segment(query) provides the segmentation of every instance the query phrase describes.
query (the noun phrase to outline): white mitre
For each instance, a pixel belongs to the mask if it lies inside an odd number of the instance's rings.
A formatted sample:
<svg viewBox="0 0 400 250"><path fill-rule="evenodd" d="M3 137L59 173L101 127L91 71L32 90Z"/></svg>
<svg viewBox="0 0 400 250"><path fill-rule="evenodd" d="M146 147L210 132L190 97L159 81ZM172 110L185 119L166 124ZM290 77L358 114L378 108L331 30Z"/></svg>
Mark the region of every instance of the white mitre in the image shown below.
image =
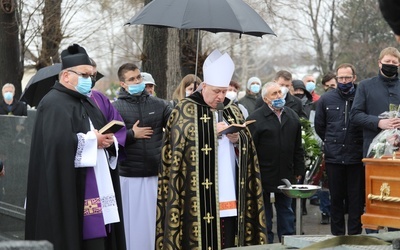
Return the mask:
<svg viewBox="0 0 400 250"><path fill-rule="evenodd" d="M234 70L234 63L231 58L227 53L221 54L219 50L216 49L207 57L203 65L203 72L204 82L209 85L217 87L229 87L230 82L232 78Z"/></svg>

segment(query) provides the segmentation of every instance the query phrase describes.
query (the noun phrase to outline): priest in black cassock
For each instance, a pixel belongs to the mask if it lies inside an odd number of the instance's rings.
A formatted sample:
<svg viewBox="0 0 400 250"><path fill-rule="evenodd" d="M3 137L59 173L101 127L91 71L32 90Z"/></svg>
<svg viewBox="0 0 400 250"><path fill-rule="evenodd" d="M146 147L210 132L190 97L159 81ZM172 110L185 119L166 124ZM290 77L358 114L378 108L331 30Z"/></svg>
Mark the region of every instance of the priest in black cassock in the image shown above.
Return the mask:
<svg viewBox="0 0 400 250"><path fill-rule="evenodd" d="M239 132L220 136L217 132L233 123L243 123L244 119L238 107L231 104L229 99L225 97L234 69L233 61L226 53L222 55L219 51L215 50L207 58L203 65L204 79L200 90L179 102L172 112L166 127L162 151L163 163L159 174L158 189L156 239L156 249L219 249L237 246L267 244L265 217L259 166L257 156L251 135L246 128ZM223 114L222 121L218 122L217 103L223 103Z"/></svg>
<svg viewBox="0 0 400 250"><path fill-rule="evenodd" d="M94 70L90 60L84 48L74 43L61 53L62 69L59 75L59 80L42 100L37 108L37 114L33 132L29 164L26 215L25 238L29 240L49 240L53 245L55 250L61 249L72 250L126 249L122 216L122 211L118 172L116 168L116 160L118 149L118 142L113 134L100 134L97 130L103 127L107 122L97 105L89 98Z"/></svg>

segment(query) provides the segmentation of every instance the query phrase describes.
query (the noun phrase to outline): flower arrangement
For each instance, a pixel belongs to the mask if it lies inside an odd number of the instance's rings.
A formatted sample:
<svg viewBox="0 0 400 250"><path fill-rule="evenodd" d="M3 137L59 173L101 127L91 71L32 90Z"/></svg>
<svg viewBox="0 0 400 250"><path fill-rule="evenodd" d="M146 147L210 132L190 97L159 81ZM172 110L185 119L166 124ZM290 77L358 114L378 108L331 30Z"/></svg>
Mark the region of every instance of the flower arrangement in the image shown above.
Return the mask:
<svg viewBox="0 0 400 250"><path fill-rule="evenodd" d="M372 158L380 158L385 155L391 156L395 154L396 151L398 151L400 144L400 129L386 129L388 130L383 130L377 135L375 137L371 143L368 150L367 157ZM391 104L390 103L389 110L390 111L386 111L380 114L378 117L384 119L400 117L399 105Z"/></svg>

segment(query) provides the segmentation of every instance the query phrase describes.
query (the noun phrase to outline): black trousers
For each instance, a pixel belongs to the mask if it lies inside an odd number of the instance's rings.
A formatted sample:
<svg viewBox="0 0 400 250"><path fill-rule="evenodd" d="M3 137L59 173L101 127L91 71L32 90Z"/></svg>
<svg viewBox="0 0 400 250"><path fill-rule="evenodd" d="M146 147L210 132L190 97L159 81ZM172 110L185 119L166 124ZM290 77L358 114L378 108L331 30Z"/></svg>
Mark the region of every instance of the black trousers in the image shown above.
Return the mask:
<svg viewBox="0 0 400 250"><path fill-rule="evenodd" d="M347 225L347 234L350 235L361 234L362 230L361 217L363 213L365 200L365 169L361 161L359 164L353 164L349 165L326 163L326 168L331 198L331 233L334 235L346 235L345 221L346 205L347 207L348 216Z"/></svg>
<svg viewBox="0 0 400 250"><path fill-rule="evenodd" d="M83 245L82 249L85 250L104 250L111 249L108 245L107 238L105 237L103 238L98 238L94 239L86 240L83 241Z"/></svg>

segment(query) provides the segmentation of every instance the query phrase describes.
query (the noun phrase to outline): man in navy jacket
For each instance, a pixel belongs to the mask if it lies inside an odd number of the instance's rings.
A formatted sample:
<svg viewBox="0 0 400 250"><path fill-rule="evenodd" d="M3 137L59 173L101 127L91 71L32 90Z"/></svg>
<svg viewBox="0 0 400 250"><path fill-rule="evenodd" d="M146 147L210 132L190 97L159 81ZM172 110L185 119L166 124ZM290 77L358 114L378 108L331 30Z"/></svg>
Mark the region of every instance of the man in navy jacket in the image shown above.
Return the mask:
<svg viewBox="0 0 400 250"><path fill-rule="evenodd" d="M346 200L348 207L348 213L347 232L349 235L360 234L362 231L361 216L363 212L364 202L364 169L362 161L362 146L363 138L362 131L359 127L355 126L350 118L350 111L356 90L355 83L356 79L356 73L353 65L346 63L341 65L336 69L337 77L337 88L322 95L316 104L315 129L319 137L323 140L324 144L325 164L328 178L328 182L331 198L331 231L333 235L346 235L345 210L344 204Z"/></svg>

